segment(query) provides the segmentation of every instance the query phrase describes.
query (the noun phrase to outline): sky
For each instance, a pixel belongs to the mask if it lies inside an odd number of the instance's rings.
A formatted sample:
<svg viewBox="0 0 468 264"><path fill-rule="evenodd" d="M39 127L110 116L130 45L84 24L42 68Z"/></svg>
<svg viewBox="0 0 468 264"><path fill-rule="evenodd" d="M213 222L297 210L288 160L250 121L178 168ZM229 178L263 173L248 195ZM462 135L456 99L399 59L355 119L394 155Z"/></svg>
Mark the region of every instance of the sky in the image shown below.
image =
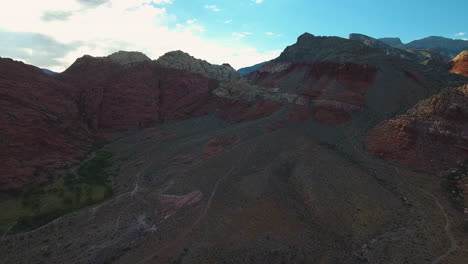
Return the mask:
<svg viewBox="0 0 468 264"><path fill-rule="evenodd" d="M385 37L400 37L404 43L429 36L440 36L457 39L468 39L468 20L466 16L468 1L464 0L276 0L40 0L0 0L0 57L7 57L59 72L64 70L78 58L86 54L94 56L106 56L119 50L140 51L154 59L171 50L182 50L214 64L228 63L237 69L272 59L278 56L285 47L294 43L299 35L306 32L316 35L346 37L351 33L362 33L376 38Z"/></svg>

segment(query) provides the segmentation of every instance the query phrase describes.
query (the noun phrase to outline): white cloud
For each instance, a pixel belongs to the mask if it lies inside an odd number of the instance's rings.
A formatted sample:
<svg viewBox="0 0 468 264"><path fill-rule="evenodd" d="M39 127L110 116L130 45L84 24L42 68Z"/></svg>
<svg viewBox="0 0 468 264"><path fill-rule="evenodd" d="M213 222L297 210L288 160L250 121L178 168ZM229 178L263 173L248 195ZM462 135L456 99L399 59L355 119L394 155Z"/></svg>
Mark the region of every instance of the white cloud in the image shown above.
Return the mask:
<svg viewBox="0 0 468 264"><path fill-rule="evenodd" d="M267 32L264 34L269 35L270 35L270 36L275 34L271 32Z"/></svg>
<svg viewBox="0 0 468 264"><path fill-rule="evenodd" d="M222 11L215 5L205 5L204 7L207 9L209 9L215 12L217 12Z"/></svg>
<svg viewBox="0 0 468 264"><path fill-rule="evenodd" d="M225 24L229 24L232 23L233 20L225 20L224 22Z"/></svg>
<svg viewBox="0 0 468 264"><path fill-rule="evenodd" d="M168 0L109 0L105 1L97 0L89 0L85 3L74 0L44 0L42 1L30 1L26 9L23 1L10 1L6 4L2 4L0 15L0 50L2 57L10 57L57 71L63 70L77 59L85 54L96 56L105 56L119 50L133 50L140 51L155 59L169 51L176 50L183 50L198 58L204 59L212 63L220 64L226 62L237 68L251 65L260 61L271 59L280 52L260 51L240 41L233 42L231 38L206 38L203 32L210 29L202 27L196 19L189 20L178 23L176 15L170 13L160 4L168 4L173 2ZM239 37L248 35L250 32L237 33ZM49 14L48 19L44 19L44 14ZM8 37L16 42L7 41Z"/></svg>
<svg viewBox="0 0 468 264"><path fill-rule="evenodd" d="M457 33L453 36L463 36L467 33L461 32Z"/></svg>
<svg viewBox="0 0 468 264"><path fill-rule="evenodd" d="M264 0L251 0L254 2L258 4L263 3Z"/></svg>
<svg viewBox="0 0 468 264"><path fill-rule="evenodd" d="M468 38L462 38L462 40L468 41Z"/></svg>

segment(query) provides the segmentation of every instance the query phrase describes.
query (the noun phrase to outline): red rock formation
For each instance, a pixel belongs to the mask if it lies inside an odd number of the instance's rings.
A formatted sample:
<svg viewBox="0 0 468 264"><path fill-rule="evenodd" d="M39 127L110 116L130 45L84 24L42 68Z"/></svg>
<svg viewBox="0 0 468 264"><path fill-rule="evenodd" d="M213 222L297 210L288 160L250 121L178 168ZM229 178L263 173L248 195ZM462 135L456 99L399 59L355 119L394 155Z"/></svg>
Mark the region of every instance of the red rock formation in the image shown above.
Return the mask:
<svg viewBox="0 0 468 264"><path fill-rule="evenodd" d="M290 64L282 70L270 72L261 70L251 73L248 77L258 85L273 88L279 88L285 91L296 93L302 98L305 104L311 104L314 110L313 115L316 120L324 124L331 125L337 125L350 120L353 114L362 110L365 106L365 96L368 89L372 87L377 71L377 67L370 67L366 65L351 63L317 62L300 62Z"/></svg>
<svg viewBox="0 0 468 264"><path fill-rule="evenodd" d="M182 119L196 116L195 112L204 105L211 96L211 91L218 86L218 81L204 77L200 75L178 70L163 68L149 62L145 62L130 68L125 68L106 59L101 58L83 57L76 62L73 66L62 74L58 78L74 85L76 95L79 99L79 104L82 111L82 115L85 120L93 129L103 132L109 132L146 127L169 120Z"/></svg>
<svg viewBox="0 0 468 264"><path fill-rule="evenodd" d="M367 139L367 150L379 157L390 160L395 160L413 167L426 169L446 167L453 167L468 158L468 107L466 103L468 99L468 84L460 87L444 89L441 93L419 103L405 114L380 124L371 131Z"/></svg>
<svg viewBox="0 0 468 264"><path fill-rule="evenodd" d="M38 68L8 59L0 59L0 155L1 159L0 166L0 191L17 190L28 184L44 182L53 170L74 164L87 149L89 142L89 134L86 127L78 121L79 112L70 93L72 87L62 83L45 74Z"/></svg>
<svg viewBox="0 0 468 264"><path fill-rule="evenodd" d="M461 52L458 56L454 58L451 65L449 70L454 73L466 76L468 77L468 50Z"/></svg>

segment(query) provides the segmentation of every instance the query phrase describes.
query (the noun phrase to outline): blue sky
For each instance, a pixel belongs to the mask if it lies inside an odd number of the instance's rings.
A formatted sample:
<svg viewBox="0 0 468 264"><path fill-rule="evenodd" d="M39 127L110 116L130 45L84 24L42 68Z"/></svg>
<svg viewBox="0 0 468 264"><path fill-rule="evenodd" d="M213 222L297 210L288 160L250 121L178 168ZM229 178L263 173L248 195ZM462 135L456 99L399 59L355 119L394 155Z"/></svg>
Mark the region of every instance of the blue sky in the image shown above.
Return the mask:
<svg viewBox="0 0 468 264"><path fill-rule="evenodd" d="M431 0L390 0L386 1L352 0L196 0L43 0L29 2L27 10L23 1L11 1L2 4L0 11L0 56L14 58L39 66L61 71L70 65L77 58L85 54L104 56L119 50L138 50L155 59L166 52L178 49L217 64L227 62L238 68L274 58L288 45L292 45L300 34L307 32L318 35L347 37L349 33L361 33L374 37L399 37L405 42L433 35L455 38L468 38L468 20L466 16L468 0L454 0L439 1Z"/></svg>
<svg viewBox="0 0 468 264"><path fill-rule="evenodd" d="M266 49L282 47L287 44L293 43L298 35L307 32L317 35L329 35L347 37L349 33L361 33L375 37L400 37L404 43L414 40L434 35L452 38L468 38L468 36L455 36L455 34L468 31L468 1L462 0L391 0L385 1L377 0L265 0L257 5L254 1L215 1L175 1L172 5L167 7L168 11L178 14L180 19L197 19L198 23L208 29L206 33L207 37L228 37L233 32L249 32L254 33L243 40L253 43ZM206 8L201 3L215 6L221 11L215 12ZM282 37L265 36L266 31L281 35ZM233 20L228 25L222 22Z"/></svg>

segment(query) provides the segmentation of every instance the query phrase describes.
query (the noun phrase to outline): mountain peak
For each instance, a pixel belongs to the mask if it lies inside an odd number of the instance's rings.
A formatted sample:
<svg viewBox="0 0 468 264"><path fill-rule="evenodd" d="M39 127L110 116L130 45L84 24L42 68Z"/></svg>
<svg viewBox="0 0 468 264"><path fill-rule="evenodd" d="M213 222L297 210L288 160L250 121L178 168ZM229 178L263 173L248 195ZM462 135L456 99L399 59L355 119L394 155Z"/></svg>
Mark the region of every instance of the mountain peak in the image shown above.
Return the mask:
<svg viewBox="0 0 468 264"><path fill-rule="evenodd" d="M134 51L118 51L106 57L112 61L121 65L127 66L131 66L145 61L151 61L151 59L144 54L140 52Z"/></svg>
<svg viewBox="0 0 468 264"><path fill-rule="evenodd" d="M314 37L315 39L315 35L311 34L307 32L304 33L298 37L297 42L301 42L313 39Z"/></svg>

